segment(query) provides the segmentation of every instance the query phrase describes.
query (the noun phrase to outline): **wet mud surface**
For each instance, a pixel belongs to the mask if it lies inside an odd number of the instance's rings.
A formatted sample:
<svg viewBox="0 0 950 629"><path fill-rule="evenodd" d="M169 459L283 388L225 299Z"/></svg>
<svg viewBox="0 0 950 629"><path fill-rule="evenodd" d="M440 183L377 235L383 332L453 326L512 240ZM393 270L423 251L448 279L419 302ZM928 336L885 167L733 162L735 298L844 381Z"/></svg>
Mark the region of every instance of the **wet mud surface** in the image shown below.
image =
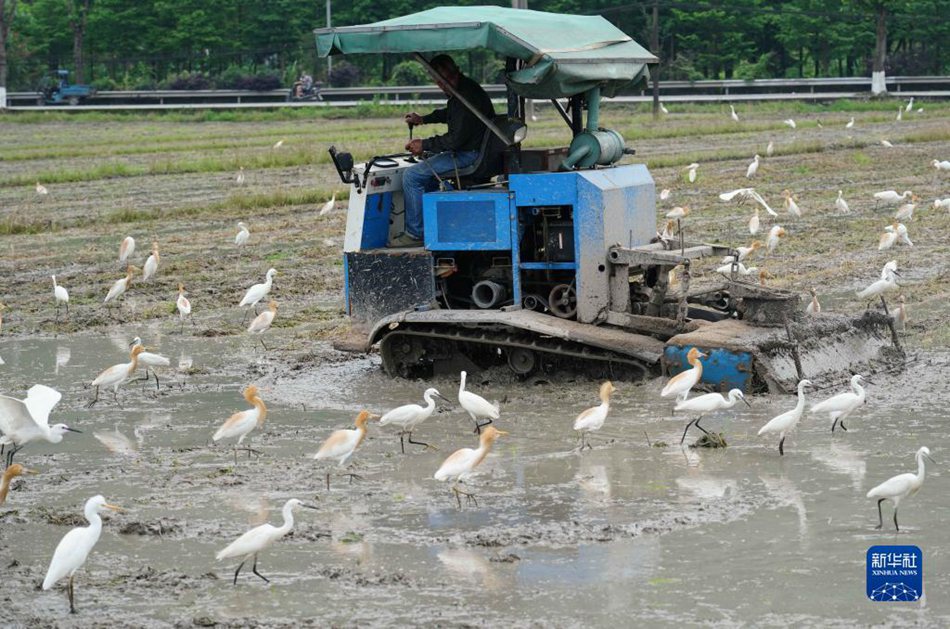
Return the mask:
<svg viewBox="0 0 950 629"><path fill-rule="evenodd" d="M333 350L328 341L348 332L340 297L343 211L319 218L319 203L244 207L230 172L111 178L53 185L49 198L37 200L31 188L0 186L0 219L42 217L61 228L0 236L0 300L7 304L0 339L0 392L18 397L39 381L64 392L52 419L83 430L58 445L29 444L16 458L41 474L18 478L0 512L0 601L4 622L23 627L165 626L602 626L638 620L653 625L936 626L950 624L950 566L943 527L950 514L947 474L940 466L930 468L923 489L901 507L901 532L875 530L875 507L863 495L892 475L914 470L913 452L923 444L942 462L950 336L944 305L948 292L948 215L922 208L908 224L916 246L877 252L877 235L894 212L868 200L877 189L912 189L928 200L949 195L948 181L935 179L929 160L947 157L947 109L929 112L896 132L891 123L867 122L866 137L933 132L938 139L895 147L852 146L839 130L810 127L796 133L766 131L642 141L643 156L739 146L763 153L766 142L823 141L830 149L766 159L759 183L790 233L774 255L755 261L781 286L803 291L814 283L829 311L860 312L853 290L875 279L885 260L898 259L913 317L904 337L911 356L906 371L876 377L865 406L849 422L849 432L831 434L827 418L806 415L779 458L777 444L755 435L768 419L794 406L793 396L755 396L751 407L704 418L704 425L727 436L727 449L680 448L684 423L658 395L663 382L619 383L610 416L589 450L579 454L570 422L596 400L596 383L566 380L530 387L504 372L480 374L469 386L489 399L501 400L503 437L467 488L479 502L458 508L449 487L431 476L454 448L475 446L471 420L447 403L415 433L439 450L400 449L396 433L373 424L352 469L364 479L351 483L336 470L326 491L326 468L311 458L331 430L348 427L361 407L378 413L414 401L431 384L452 400L457 380L397 381L383 375L376 356L356 357ZM680 166L653 169L658 188L673 188L671 203L692 205L689 237L746 245L748 210L718 202L717 193L745 185L745 159L704 161L696 185L686 184ZM82 503L97 492L129 510L107 518L101 540L77 578L77 616L70 616L62 584L47 593L38 589L55 546L69 527L81 524ZM876 543L916 544L924 550L926 598L919 603L888 607L864 598L865 551ZM202 126L203 138L180 138L175 124L122 127L101 141L117 143L122 133L180 147L181 160L200 143L242 143L242 152L265 151L289 130L287 123ZM236 561L215 562L214 554L252 525L279 522L282 503L293 496L314 503L319 510L299 512L294 532L262 554L259 566L270 585L245 572L231 585ZM130 382L89 409L90 382L102 369L125 360L134 335L172 360L153 383ZM162 262L157 279L136 285L111 314L98 304L118 276L117 245L129 233L137 238L139 266L153 237L162 245ZM239 391L254 382L271 411L262 431L249 437L259 456L233 455L229 444L211 444L211 434L231 413L246 408ZM279 270L273 293L281 307L266 350L244 333L237 301L272 266ZM323 165L265 168L247 175L265 193L335 186ZM63 129L10 125L0 144L24 151L62 133ZM179 280L190 290L196 321L181 328L173 306ZM70 315L58 321L52 305L51 272L71 291ZM804 218L787 219L777 194L786 186L798 192ZM253 247L238 253L232 245L238 219L250 222ZM41 163L43 169L93 167L100 155ZM836 216L832 202L840 187L856 209L852 216ZM0 179L31 171L23 161L0 162ZM116 220L125 210L142 210L146 218ZM837 391L810 393L816 401Z"/></svg>

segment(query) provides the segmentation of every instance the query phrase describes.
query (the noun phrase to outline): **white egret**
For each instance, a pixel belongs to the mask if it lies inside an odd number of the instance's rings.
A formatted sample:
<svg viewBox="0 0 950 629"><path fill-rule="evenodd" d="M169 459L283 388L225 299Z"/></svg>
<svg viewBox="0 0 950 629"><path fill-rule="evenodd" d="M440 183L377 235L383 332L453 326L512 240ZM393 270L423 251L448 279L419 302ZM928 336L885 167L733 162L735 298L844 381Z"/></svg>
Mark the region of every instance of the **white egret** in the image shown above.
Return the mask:
<svg viewBox="0 0 950 629"><path fill-rule="evenodd" d="M895 219L899 221L904 220L913 220L913 213L916 208L916 203L908 203L900 206L894 216Z"/></svg>
<svg viewBox="0 0 950 629"><path fill-rule="evenodd" d="M265 278L265 282L253 285L249 288L240 302L238 307L244 307L246 306L255 307L257 303L266 297L270 292L273 282L273 277L278 273L274 268L270 268L266 273ZM249 311L245 310L245 321Z"/></svg>
<svg viewBox="0 0 950 629"><path fill-rule="evenodd" d="M665 201L669 199L671 195L671 190L667 188L666 189L662 189L659 195L659 197L661 201Z"/></svg>
<svg viewBox="0 0 950 629"><path fill-rule="evenodd" d="M128 264L127 269L126 277L120 279L114 282L107 295L103 303L107 303L117 299L125 293L129 288L132 282L133 272L137 269L133 266Z"/></svg>
<svg viewBox="0 0 950 629"><path fill-rule="evenodd" d="M950 171L950 160L940 160L934 159L932 162L932 166L939 171Z"/></svg>
<svg viewBox="0 0 950 629"><path fill-rule="evenodd" d="M914 246L908 235L908 231L905 225L901 223L897 223L896 232L900 242L908 246Z"/></svg>
<svg viewBox="0 0 950 629"><path fill-rule="evenodd" d="M688 179L690 183L695 183L697 176L697 171L699 167L699 163L692 163L685 168L688 170Z"/></svg>
<svg viewBox="0 0 950 629"><path fill-rule="evenodd" d="M865 380L859 373L851 377L851 391L841 393L811 406L809 410L810 413L828 413L833 422L831 431L834 432L836 426L840 424L842 430L848 431L843 422L848 416L865 403L866 395L865 389L860 384Z"/></svg>
<svg viewBox="0 0 950 629"><path fill-rule="evenodd" d="M330 200L325 203L321 208L319 212L319 216L324 216L330 212L334 209L336 200L334 191Z"/></svg>
<svg viewBox="0 0 950 629"><path fill-rule="evenodd" d="M76 613L74 602L74 576L76 572L84 563L101 535L102 521L99 513L103 510L122 511L121 507L109 504L103 496L97 495L87 500L84 507L84 515L90 526L73 528L61 540L57 546L42 585L42 590L48 590L58 581L64 577L69 577L67 590L70 606L70 613Z"/></svg>
<svg viewBox="0 0 950 629"><path fill-rule="evenodd" d="M935 199L932 205L932 209L936 210L943 209L950 210L950 197L942 199Z"/></svg>
<svg viewBox="0 0 950 629"><path fill-rule="evenodd" d="M762 246L761 242L757 240L750 242L750 246L746 247L741 246L736 248L738 262L742 262ZM730 255L724 257L720 263L731 263L736 256Z"/></svg>
<svg viewBox="0 0 950 629"><path fill-rule="evenodd" d="M277 302L272 300L268 304L268 310L263 311L255 317L247 329L248 333L259 335L260 341L266 352L267 348L263 341L263 334L271 327L277 312Z"/></svg>
<svg viewBox="0 0 950 629"><path fill-rule="evenodd" d="M895 323L900 329L905 330L907 325L908 317L906 302L904 295L900 294L898 297L898 305L892 313L892 318L894 319Z"/></svg>
<svg viewBox="0 0 950 629"><path fill-rule="evenodd" d="M463 409L469 414L476 425L475 432L480 434L483 427L488 425L500 417L499 405L490 403L482 397L465 389L467 375L466 371L462 371L460 375L460 384L458 394L458 400ZM489 420L484 423L479 423L479 418L485 417Z"/></svg>
<svg viewBox="0 0 950 629"><path fill-rule="evenodd" d="M809 292L811 295L811 299L805 309L806 314L811 315L818 315L821 311L821 307L819 302L817 296L816 290L813 288L809 288Z"/></svg>
<svg viewBox="0 0 950 629"><path fill-rule="evenodd" d="M662 102L661 103L660 101L659 106L660 111L664 114L669 114L669 112Z"/></svg>
<svg viewBox="0 0 950 629"><path fill-rule="evenodd" d="M882 146L886 147L887 148L893 148L894 146L891 142L883 138L880 142Z"/></svg>
<svg viewBox="0 0 950 629"><path fill-rule="evenodd" d="M683 399L674 407L674 411L682 411L688 413L699 413L698 417L688 422L681 439L681 445L684 441L690 426L694 426L707 435L711 434L700 425L701 418L708 413L731 408L740 401L751 407L741 390L734 388L729 391L727 396L717 393L702 394L691 399Z"/></svg>
<svg viewBox="0 0 950 629"><path fill-rule="evenodd" d="M477 501L473 493L461 491L458 487L458 483L462 482L473 474L475 469L487 456L490 452L494 441L500 436L508 435L508 432L499 430L492 426L487 426L479 438L479 445L478 449L466 448L461 448L446 458L434 475L434 479L438 481L450 481L454 483L452 489L455 494L459 508L461 508L460 496L465 495L467 499L473 501L477 507Z"/></svg>
<svg viewBox="0 0 950 629"><path fill-rule="evenodd" d="M910 97L910 99L907 104L905 110L908 114L912 111L914 102L914 97Z"/></svg>
<svg viewBox="0 0 950 629"><path fill-rule="evenodd" d="M803 415L805 403L804 388L813 384L808 380L804 379L797 384L798 396L798 400L796 406L792 409L773 418L762 427L758 432L759 436L771 433L780 433L779 449L780 455L784 455L783 443L788 435L795 427Z"/></svg>
<svg viewBox="0 0 950 629"><path fill-rule="evenodd" d="M252 384L245 388L243 395L246 401L254 406L253 408L235 413L215 432L212 438L215 442L224 439L238 437L234 450L235 464L237 463L237 452L244 439L253 429L262 427L266 419L267 413L267 408L259 394L258 386ZM250 447L240 448L247 451L249 456L253 451Z"/></svg>
<svg viewBox="0 0 950 629"><path fill-rule="evenodd" d="M755 207L753 216L749 218L748 227L750 234L754 236L758 234L760 230L761 225L758 208Z"/></svg>
<svg viewBox="0 0 950 629"><path fill-rule="evenodd" d="M748 165L746 173L746 177L750 179L756 175L759 165L760 160L760 156L757 154L753 156L753 161Z"/></svg>
<svg viewBox="0 0 950 629"><path fill-rule="evenodd" d="M245 182L245 178L244 167L240 165L238 174L236 175L235 182L237 186L243 186Z"/></svg>
<svg viewBox="0 0 950 629"><path fill-rule="evenodd" d="M609 411L610 401L610 397L616 390L610 381L606 381L600 386L599 393L601 404L595 407L588 408L580 413L576 418L573 425L573 429L580 433L581 443L580 450L584 450L585 444L588 449L593 449L589 442L589 433L600 429L604 423Z"/></svg>
<svg viewBox="0 0 950 629"><path fill-rule="evenodd" d="M895 190L885 190L873 194L873 196L877 202L883 202L889 204L893 204L910 200L913 196L912 191L906 190L902 194L898 194Z"/></svg>
<svg viewBox="0 0 950 629"><path fill-rule="evenodd" d="M848 213L850 212L850 208L848 204L843 197L843 191L839 189L837 198L835 202L835 206L838 211Z"/></svg>
<svg viewBox="0 0 950 629"><path fill-rule="evenodd" d="M668 220L666 223L662 232L657 232L657 239L664 241L669 241L673 239L675 231L674 228L676 224L673 220Z"/></svg>
<svg viewBox="0 0 950 629"><path fill-rule="evenodd" d="M692 367L677 374L670 379L661 391L661 397L666 398L675 397L682 401L686 400L690 390L700 381L703 371L703 366L699 359L708 357L708 355L701 352L697 347L692 347L687 354L687 362Z"/></svg>
<svg viewBox="0 0 950 629"><path fill-rule="evenodd" d="M66 432L82 432L62 424L49 425L49 415L62 397L61 393L44 385L36 384L28 390L26 399L20 400L0 394L0 456L6 447L10 447L6 457L6 467L12 464L14 454L30 442L41 440L56 444L61 442Z"/></svg>
<svg viewBox="0 0 950 629"><path fill-rule="evenodd" d="M125 263L130 259L134 252L136 244L135 240L132 236L128 236L120 243L119 257L118 259L120 263Z"/></svg>
<svg viewBox="0 0 950 629"><path fill-rule="evenodd" d="M774 142L770 140L766 148L766 153L767 157L772 157L774 152Z"/></svg>
<svg viewBox="0 0 950 629"><path fill-rule="evenodd" d="M317 507L305 504L297 499L290 499L284 505L282 512L284 522L279 528L267 523L260 525L246 532L215 555L218 561L234 557L244 557L234 573L233 583L235 586L239 573L243 566L249 559L253 558L252 572L266 582L271 582L257 571L258 554L292 530L294 523L293 513L299 508L317 509Z"/></svg>
<svg viewBox="0 0 950 629"><path fill-rule="evenodd" d="M766 241L766 247L768 252L771 253L776 249L779 243L780 239L786 235L784 228L779 225L774 225L770 231Z"/></svg>
<svg viewBox="0 0 950 629"><path fill-rule="evenodd" d="M48 195L48 190L45 186L41 185L39 181L36 181L35 186L35 190L38 195Z"/></svg>
<svg viewBox="0 0 950 629"><path fill-rule="evenodd" d="M896 242L898 237L897 228L898 223L896 221L891 225L889 225L884 228L884 232L879 236L879 245L878 250L881 251L891 248Z"/></svg>
<svg viewBox="0 0 950 629"><path fill-rule="evenodd" d="M281 148L284 144L284 140L282 139L280 140L279 140L273 145L272 149L276 150Z"/></svg>
<svg viewBox="0 0 950 629"><path fill-rule="evenodd" d="M852 116L849 121L845 126L846 129L850 129L854 127L855 122L855 118Z"/></svg>
<svg viewBox="0 0 950 629"><path fill-rule="evenodd" d="M736 269L736 273L741 276L747 276L758 272L758 267L746 267L742 262L735 262ZM729 262L717 268L716 272L721 274L728 275L732 273L733 267L732 257Z"/></svg>
<svg viewBox="0 0 950 629"><path fill-rule="evenodd" d="M147 382L149 378L149 372L150 370L156 381L156 389L160 389L160 383L155 368L160 367L166 367L170 366L170 359L155 353L147 351L142 351L138 356L138 365L145 367L146 376L144 380ZM130 348L143 345L142 341L140 337L135 337L131 343Z"/></svg>
<svg viewBox="0 0 950 629"><path fill-rule="evenodd" d="M788 126L792 129L796 129L797 125L794 119L789 118L784 120L783 119L783 123Z"/></svg>
<svg viewBox="0 0 950 629"><path fill-rule="evenodd" d="M719 194L720 200L727 202L737 199L739 203L750 201L754 201L760 205L773 217L779 216L769 205L761 195L753 188L741 188L728 192Z"/></svg>
<svg viewBox="0 0 950 629"><path fill-rule="evenodd" d="M730 108L731 112L730 116L733 121L735 122L739 122L739 117L736 112L734 106L730 103Z"/></svg>
<svg viewBox="0 0 950 629"><path fill-rule="evenodd" d="M243 222L238 222L239 231L234 240L235 245L240 248L244 246L248 242L250 235L247 225Z"/></svg>
<svg viewBox="0 0 950 629"><path fill-rule="evenodd" d="M56 275L51 275L54 289L53 293L57 309L56 317L58 321L59 313L59 308L64 304L66 311L67 316L68 314L69 310L69 296L66 288L57 284Z"/></svg>
<svg viewBox="0 0 950 629"><path fill-rule="evenodd" d="M675 220L679 220L690 214L690 208L686 206L680 207L680 206L675 207L665 215L666 218Z"/></svg>
<svg viewBox="0 0 950 629"><path fill-rule="evenodd" d="M0 505L4 504L8 494L12 480L16 477L25 474L37 474L38 472L24 467L18 463L8 466L0 478Z"/></svg>
<svg viewBox="0 0 950 629"><path fill-rule="evenodd" d="M930 455L929 448L924 446L919 449L915 456L918 466L917 474L909 473L901 474L893 477L870 490L867 494L867 499L876 499L879 513L879 523L876 528L880 530L883 526L883 521L881 503L885 500L891 500L894 505L894 516L895 530L899 531L897 512L901 501L916 494L922 486L925 476L925 468L924 457L935 463L934 459Z"/></svg>
<svg viewBox="0 0 950 629"><path fill-rule="evenodd" d="M882 301L884 293L898 288L896 277L899 275L895 268L890 268L886 265L882 273L883 277L869 285L864 289L855 294L860 298L865 299L880 296ZM896 263L892 266L896 267Z"/></svg>
<svg viewBox="0 0 950 629"><path fill-rule="evenodd" d="M903 108L899 106L897 115L895 120L899 122L902 121L903 115Z"/></svg>
<svg viewBox="0 0 950 629"><path fill-rule="evenodd" d="M890 260L883 266L881 271L880 278L882 279L886 279L892 274L897 274L897 260Z"/></svg>
<svg viewBox="0 0 950 629"><path fill-rule="evenodd" d="M412 440L412 433L415 428L431 416L435 409L436 404L433 398L437 397L447 402L450 402L434 388L427 388L423 395L426 406L415 404L408 404L393 409L382 415L379 421L380 426L393 425L399 428L401 451L405 455L404 439L407 434L409 444L422 445L427 449L433 446L424 442L420 442Z"/></svg>
<svg viewBox="0 0 950 629"><path fill-rule="evenodd" d="M91 383L95 388L95 396L88 406L94 405L98 400L100 387L112 387L115 401L117 402L117 392L120 385L129 380L138 367L138 357L144 350L143 346L139 345L132 348L130 356L130 362L113 365L99 374L95 380Z"/></svg>
<svg viewBox="0 0 950 629"><path fill-rule="evenodd" d="M183 334L183 329L185 317L189 317L193 325L195 325L192 315L192 308L190 300L186 296L186 291L184 285L179 282L178 296L176 302L176 307L179 313L180 321L181 322L180 333Z"/></svg>
<svg viewBox="0 0 950 629"><path fill-rule="evenodd" d="M795 197L790 190L786 189L782 194L784 198L784 204L785 208L789 213L798 218L802 217L802 213L796 202Z"/></svg>
<svg viewBox="0 0 950 629"><path fill-rule="evenodd" d="M143 281L147 281L156 274L160 260L158 243L153 241L152 246L151 254L147 259L143 266Z"/></svg>
<svg viewBox="0 0 950 629"><path fill-rule="evenodd" d="M336 430L325 440L313 458L317 460L337 460L338 466L343 467L363 442L367 433L366 427L368 420L380 417L362 409L355 420L355 428ZM326 472L326 485L328 492L330 488L330 471ZM349 473L350 483L355 478L361 478L357 475Z"/></svg>

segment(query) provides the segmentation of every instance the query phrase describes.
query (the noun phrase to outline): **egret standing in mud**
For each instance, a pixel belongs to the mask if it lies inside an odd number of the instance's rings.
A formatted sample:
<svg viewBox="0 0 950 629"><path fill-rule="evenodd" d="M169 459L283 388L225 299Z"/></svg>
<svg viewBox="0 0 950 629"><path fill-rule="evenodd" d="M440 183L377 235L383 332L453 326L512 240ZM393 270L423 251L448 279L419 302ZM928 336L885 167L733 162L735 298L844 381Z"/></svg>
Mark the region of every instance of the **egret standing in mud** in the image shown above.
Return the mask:
<svg viewBox="0 0 950 629"><path fill-rule="evenodd" d="M56 276L52 274L52 278L54 290L54 299L56 303L56 317L57 323L59 318L59 310L61 306L65 306L66 313L68 316L69 308L69 297L67 289L57 283Z"/></svg>
<svg viewBox="0 0 950 629"><path fill-rule="evenodd" d="M254 307L256 312L256 304L267 296L270 292L273 282L273 277L278 273L274 268L270 268L266 273L265 278L265 282L256 284L249 288L239 304L239 308L247 306ZM248 310L245 311L244 321L246 321Z"/></svg>
<svg viewBox="0 0 950 629"><path fill-rule="evenodd" d="M912 496L917 493L923 484L925 476L925 470L924 457L935 463L927 447L920 447L915 456L918 466L917 474L909 473L901 474L893 477L870 490L867 494L868 499L876 499L879 513L879 523L876 528L880 530L883 526L883 521L881 503L885 500L891 500L894 504L894 517L895 529L899 531L897 513L900 502L905 498Z"/></svg>
<svg viewBox="0 0 950 629"><path fill-rule="evenodd" d="M833 420L831 431L833 432L839 423L843 431L848 431L843 422L848 416L865 403L866 393L861 384L865 379L859 373L851 377L851 391L841 393L812 406L809 410L810 413L829 413L829 418Z"/></svg>
<svg viewBox="0 0 950 629"><path fill-rule="evenodd" d="M293 529L294 521L293 513L299 508L317 509L317 507L308 505L297 499L290 499L285 504L282 511L284 522L279 528L267 523L260 525L246 532L215 555L218 561L228 558L237 557L244 557L239 565L234 574L233 584L236 585L237 578L243 566L249 559L253 558L252 572L266 582L271 582L257 571L257 561L259 553L284 536Z"/></svg>
<svg viewBox="0 0 950 629"><path fill-rule="evenodd" d="M379 418L363 409L357 416L354 429L343 429L334 431L324 442L313 458L317 460L336 460L342 468L363 442L367 432L366 424L369 419ZM326 472L326 485L328 492L330 488L330 471ZM361 479L358 475L349 473L350 483L354 478Z"/></svg>
<svg viewBox="0 0 950 629"><path fill-rule="evenodd" d="M857 297L864 299L873 298L878 295L886 310L886 303L884 300L884 293L898 288L897 279L896 279L899 274L896 269L896 263L888 263L882 272L882 278L874 282L862 290L856 293ZM870 301L867 308L870 308Z"/></svg>
<svg viewBox="0 0 950 629"><path fill-rule="evenodd" d="M120 243L119 255L118 259L121 264L126 264L133 254L136 246L135 238L128 236Z"/></svg>
<svg viewBox="0 0 950 629"><path fill-rule="evenodd" d="M240 249L244 247L248 241L250 236L250 233L247 226L244 222L238 222L239 231L234 240L235 245Z"/></svg>
<svg viewBox="0 0 950 629"><path fill-rule="evenodd" d="M460 375L460 383L458 395L458 399L459 403L465 411L469 413L476 425L475 432L480 435L482 428L490 424L500 416L500 411L498 405L490 403L482 397L469 391L465 391L467 371L462 371ZM483 424L477 421L483 416L489 420Z"/></svg>
<svg viewBox="0 0 950 629"><path fill-rule="evenodd" d="M258 334L261 344L265 350L268 350L263 340L263 334L271 327L277 312L277 302L272 300L268 305L268 310L262 312L256 316L247 329L248 333L254 334Z"/></svg>
<svg viewBox="0 0 950 629"><path fill-rule="evenodd" d="M610 401L610 397L616 390L610 381L606 381L601 386L599 390L599 396L601 400L601 404L595 407L588 408L580 413L575 420L572 428L580 433L581 445L579 450L584 450L585 444L588 449L592 449L588 439L589 433L600 429L604 423L609 411Z"/></svg>
<svg viewBox="0 0 950 629"><path fill-rule="evenodd" d="M147 259L143 266L143 281L147 281L156 274L160 260L159 250L157 242L153 242L151 254Z"/></svg>
<svg viewBox="0 0 950 629"><path fill-rule="evenodd" d="M25 474L37 474L37 471L25 468L19 464L12 464L5 470L0 478L0 505L4 504L8 494L12 480L16 477Z"/></svg>
<svg viewBox="0 0 950 629"><path fill-rule="evenodd" d="M434 398L437 397L447 402L450 402L434 388L428 388L422 396L427 406L421 406L417 404L409 404L398 407L387 412L379 419L380 426L385 426L391 424L400 428L400 439L401 451L405 455L404 438L407 434L409 444L422 445L427 449L434 446L424 442L420 442L412 440L412 433L415 428L431 416L435 409L436 405Z"/></svg>
<svg viewBox="0 0 950 629"><path fill-rule="evenodd" d="M216 442L222 439L237 437L238 439L234 449L235 465L237 462L237 452L244 439L253 429L262 427L267 415L267 408L262 399L258 394L259 390L256 385L250 385L243 391L243 396L248 403L252 404L253 408L233 414L215 433L211 439ZM240 448L247 451L249 456L253 452L257 453L249 447Z"/></svg>
<svg viewBox="0 0 950 629"><path fill-rule="evenodd" d="M176 305L179 315L181 324L180 329L180 334L183 334L183 329L185 317L189 317L194 327L194 320L192 317L192 307L189 299L185 296L186 294L185 287L179 282L178 295Z"/></svg>
<svg viewBox="0 0 950 629"><path fill-rule="evenodd" d="M803 415L805 403L804 390L806 386L811 386L812 384L809 380L803 379L797 384L798 396L797 404L793 409L779 415L772 419L757 432L759 436L772 433L779 433L780 438L779 445L779 449L780 455L784 455L783 445L787 436L795 427Z"/></svg>
<svg viewBox="0 0 950 629"><path fill-rule="evenodd" d="M156 389L158 390L160 387L159 379L155 370L156 367L165 367L170 366L170 360L166 357L147 351L142 351L138 357L138 365L145 367L146 376L143 381L147 382L149 378L149 372L150 370L156 381ZM131 343L130 348L143 345L140 337L135 337Z"/></svg>
<svg viewBox="0 0 950 629"><path fill-rule="evenodd" d="M10 448L6 456L6 467L12 466L13 456L28 443L39 440L44 440L50 443L57 444L61 442L66 432L81 433L65 424L48 425L49 414L59 402L62 396L60 392L44 385L36 384L28 390L26 399L22 400L0 395L0 455L8 445Z"/></svg>
<svg viewBox="0 0 950 629"><path fill-rule="evenodd" d="M709 432L699 425L704 414L731 408L740 400L748 406L752 407L739 389L731 389L726 397L718 393L711 393L698 396L691 399L682 400L674 407L674 411L683 411L689 413L699 413L698 417L687 424L681 439L681 445L684 441L690 426L695 426L708 436Z"/></svg>
<svg viewBox="0 0 950 629"><path fill-rule="evenodd" d="M104 304L117 299L125 293L129 288L132 282L133 272L137 269L130 264L127 268L127 272L126 277L120 279L114 282L103 302Z"/></svg>
<svg viewBox="0 0 950 629"><path fill-rule="evenodd" d="M130 356L130 362L113 365L99 374L95 380L91 383L95 388L95 396L88 406L90 407L98 401L100 387L113 387L114 400L117 402L117 392L120 385L129 380L138 367L138 357L144 350L143 346L139 345L132 348Z"/></svg>
<svg viewBox="0 0 950 629"><path fill-rule="evenodd" d="M808 289L811 295L811 299L806 307L805 311L808 315L812 316L820 314L821 310L821 306L818 300L816 291L813 287Z"/></svg>
<svg viewBox="0 0 950 629"><path fill-rule="evenodd" d="M508 435L506 431L497 430L494 426L487 426L480 436L480 444L477 449L463 448L458 450L446 458L434 475L435 480L442 481L454 481L452 489L455 494L459 508L461 508L460 496L464 495L477 506L477 501L472 493L464 492L459 489L458 484L473 474L474 470L487 456L491 450L494 442L499 436Z"/></svg>
<svg viewBox="0 0 950 629"><path fill-rule="evenodd" d="M691 369L687 369L672 377L664 387L661 392L661 397L665 398L674 397L678 398L681 402L686 400L690 390L698 383L702 376L703 368L700 358L706 358L707 354L701 353L698 348L694 347L689 350L687 357L687 362L691 365Z"/></svg>
<svg viewBox="0 0 950 629"><path fill-rule="evenodd" d="M64 577L69 577L67 590L70 606L70 613L76 613L74 602L74 586L73 582L75 573L85 562L89 554L98 541L102 531L102 521L99 514L101 510L123 511L120 507L108 504L103 496L97 495L87 500L84 509L84 515L90 526L84 527L77 527L68 532L61 540L57 546L42 585L42 590L48 590L58 581Z"/></svg>

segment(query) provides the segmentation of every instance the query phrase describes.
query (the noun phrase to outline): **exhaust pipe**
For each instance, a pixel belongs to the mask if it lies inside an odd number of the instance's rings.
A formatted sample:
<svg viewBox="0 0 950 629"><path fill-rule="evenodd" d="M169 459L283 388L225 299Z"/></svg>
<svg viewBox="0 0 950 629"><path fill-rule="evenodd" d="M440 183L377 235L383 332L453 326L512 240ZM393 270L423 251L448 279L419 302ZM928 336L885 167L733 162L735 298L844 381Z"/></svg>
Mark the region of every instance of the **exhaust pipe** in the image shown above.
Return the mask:
<svg viewBox="0 0 950 629"><path fill-rule="evenodd" d="M505 300L507 296L507 291L504 286L495 282L488 280L484 280L474 285L471 296L473 301L479 308L486 309L495 308Z"/></svg>

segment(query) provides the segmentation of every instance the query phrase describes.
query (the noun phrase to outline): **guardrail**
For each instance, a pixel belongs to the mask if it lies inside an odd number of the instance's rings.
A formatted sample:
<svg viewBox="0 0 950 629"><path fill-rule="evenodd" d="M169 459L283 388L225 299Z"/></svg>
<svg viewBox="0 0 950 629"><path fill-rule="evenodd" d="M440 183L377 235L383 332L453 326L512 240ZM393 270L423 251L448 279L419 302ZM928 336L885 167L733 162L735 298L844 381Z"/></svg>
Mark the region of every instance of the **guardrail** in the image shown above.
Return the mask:
<svg viewBox="0 0 950 629"><path fill-rule="evenodd" d="M445 97L436 86L398 86L325 88L320 93L323 101L290 101L290 89L266 91L224 90L205 90L103 91L76 107L60 105L38 106L36 92L7 92L7 104L10 109L36 109L59 108L79 109L128 106L133 109L186 107L197 108L204 106L219 108L231 106L250 107L257 105L272 107L285 105L300 106L354 105L367 101L399 102L440 100ZM871 81L869 77L843 78L735 80L660 81L660 100L681 102L719 100L737 101L741 100L826 99L865 97L870 93ZM887 77L886 84L891 93L919 96L947 97L950 93L950 76L931 76L905 77ZM641 102L650 98L650 87L639 90L632 90L613 100L624 102ZM506 86L498 84L483 86L492 98L504 98Z"/></svg>

